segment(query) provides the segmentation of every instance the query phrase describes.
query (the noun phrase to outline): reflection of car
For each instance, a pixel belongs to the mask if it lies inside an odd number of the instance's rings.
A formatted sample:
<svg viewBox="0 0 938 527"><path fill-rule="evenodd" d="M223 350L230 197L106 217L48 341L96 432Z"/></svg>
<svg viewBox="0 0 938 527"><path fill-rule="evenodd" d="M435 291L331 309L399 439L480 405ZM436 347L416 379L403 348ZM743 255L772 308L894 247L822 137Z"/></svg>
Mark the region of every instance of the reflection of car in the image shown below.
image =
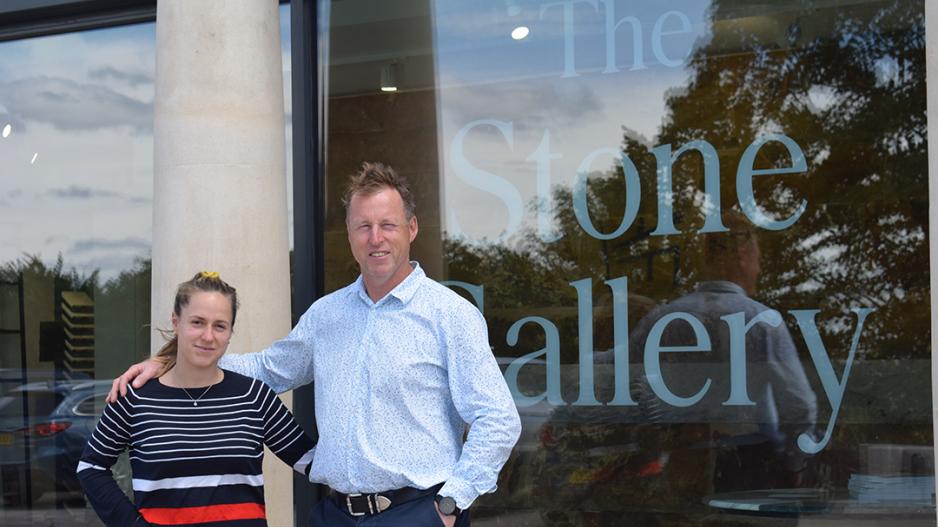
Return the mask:
<svg viewBox="0 0 938 527"><path fill-rule="evenodd" d="M522 425L522 431L515 448L516 452L532 453L540 447L538 436L540 430L551 414L553 406L545 400L541 401L533 405L519 406L518 410ZM526 362L517 382L518 388L524 392L532 392L543 391L543 388L537 389L537 382L543 383L546 361L538 359L533 359ZM497 356L496 359L503 372L517 358Z"/></svg>
<svg viewBox="0 0 938 527"><path fill-rule="evenodd" d="M634 407L557 407L540 432L542 455L537 461L538 504L545 526L582 525L621 525L623 512L635 515L641 511L632 505L655 503L657 496L665 490L663 475L669 463L669 452L661 449L660 434L654 428L642 424L640 410Z"/></svg>
<svg viewBox="0 0 938 527"><path fill-rule="evenodd" d="M60 369L29 369L28 372L20 368L0 368L0 396L4 396L10 391L19 387L23 384L24 375L28 376L29 382L51 381L64 382L71 380L91 380L86 373L78 372L69 372L67 377L65 371Z"/></svg>
<svg viewBox="0 0 938 527"><path fill-rule="evenodd" d="M553 406L544 399L532 405L519 405L518 410L521 421L521 433L509 459L499 474L498 493L494 495L486 495L484 501L485 507L523 506L530 503L530 497L534 484L532 471L533 461L540 451L539 432L552 413ZM538 359L533 359L526 362L514 384L513 389L519 390L524 394L535 394L543 391L546 361ZM512 357L496 356L497 362L503 373L516 358Z"/></svg>
<svg viewBox="0 0 938 527"><path fill-rule="evenodd" d="M633 384L630 390L636 405L565 405L555 407L539 431L540 453L535 459L533 470L536 482L535 504L546 527L564 527L578 525L601 526L635 525L639 526L658 525L657 516L666 511L692 509L694 503L685 487L698 481L706 467L695 467L691 474L674 479L673 461L683 464L682 448L675 445L669 427L656 424L657 405L647 399L638 385ZM612 364L600 362L594 366L595 394L599 401L611 401L617 388ZM564 393L569 396L579 394L578 368L563 367Z"/></svg>
<svg viewBox="0 0 938 527"><path fill-rule="evenodd" d="M51 380L25 384L9 390L0 399L0 485L5 502L22 503L36 500L45 493L58 490L69 491L80 490L75 471L80 456L94 428L98 415L103 408L105 397L111 385L110 381L64 381Z"/></svg>
<svg viewBox="0 0 938 527"><path fill-rule="evenodd" d="M742 489L775 488L780 457L766 436L757 434L760 424L744 417L743 411L735 421L718 412L723 405L718 402L700 409L675 407L663 402L653 390L640 365L630 364L632 378L629 387L634 405L558 405L540 431L542 455L538 457L535 471L537 506L547 527L562 527L576 525L619 526L627 515L629 525L642 526L659 525L665 516L675 524L681 524L683 518L706 513L705 496L714 492ZM594 370L595 394L598 401L611 401L616 392L614 364L597 363ZM573 371L566 376L565 393L577 393L578 383ZM702 370L702 366L695 364L690 367Z"/></svg>

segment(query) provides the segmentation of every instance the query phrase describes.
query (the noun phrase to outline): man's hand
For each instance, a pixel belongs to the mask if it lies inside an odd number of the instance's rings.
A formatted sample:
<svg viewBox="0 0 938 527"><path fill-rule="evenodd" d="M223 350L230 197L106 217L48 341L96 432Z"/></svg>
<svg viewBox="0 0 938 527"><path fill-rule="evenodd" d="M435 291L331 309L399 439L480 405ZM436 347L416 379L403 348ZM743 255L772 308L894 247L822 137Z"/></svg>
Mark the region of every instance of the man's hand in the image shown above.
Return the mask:
<svg viewBox="0 0 938 527"><path fill-rule="evenodd" d="M441 513L439 509L439 505L434 501L434 506L443 523L447 527L454 527L457 517L458 516L452 515L445 515Z"/></svg>
<svg viewBox="0 0 938 527"><path fill-rule="evenodd" d="M133 387L138 388L151 379L158 376L161 372L164 365L163 361L155 358L151 358L133 365L123 374L113 381L111 390L109 392L106 401L110 403L116 402L119 398L127 395L127 385L132 382Z"/></svg>

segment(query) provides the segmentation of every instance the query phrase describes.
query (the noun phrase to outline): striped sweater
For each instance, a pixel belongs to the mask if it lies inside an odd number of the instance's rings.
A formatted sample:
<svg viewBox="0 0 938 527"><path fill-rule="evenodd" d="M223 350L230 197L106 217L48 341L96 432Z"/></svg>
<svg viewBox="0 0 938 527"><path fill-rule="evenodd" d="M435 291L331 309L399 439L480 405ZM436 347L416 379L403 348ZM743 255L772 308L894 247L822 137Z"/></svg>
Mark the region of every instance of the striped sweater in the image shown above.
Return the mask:
<svg viewBox="0 0 938 527"><path fill-rule="evenodd" d="M226 370L222 381L212 387L196 404L182 389L170 388L153 379L139 389L130 388L127 396L106 407L79 462L78 475L86 495L97 513L107 526L156 525L219 527L266 527L262 470L263 444L300 473L307 474L313 455L313 442L298 426L289 412L269 387L259 381ZM127 499L113 479L110 469L124 449L128 449L133 475L134 504ZM199 397L205 388L188 389L192 397Z"/></svg>

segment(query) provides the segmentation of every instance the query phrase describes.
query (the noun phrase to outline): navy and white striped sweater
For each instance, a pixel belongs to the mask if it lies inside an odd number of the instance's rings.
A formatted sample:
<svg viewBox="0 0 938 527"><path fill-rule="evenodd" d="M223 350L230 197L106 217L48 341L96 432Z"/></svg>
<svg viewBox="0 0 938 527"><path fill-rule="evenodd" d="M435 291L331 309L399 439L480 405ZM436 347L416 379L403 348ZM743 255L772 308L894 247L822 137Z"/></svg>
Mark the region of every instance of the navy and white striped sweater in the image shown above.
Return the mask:
<svg viewBox="0 0 938 527"><path fill-rule="evenodd" d="M130 388L127 396L106 407L78 465L78 475L87 496L99 516L107 526L156 525L230 527L266 527L262 469L263 445L300 473L307 474L313 455L313 442L298 426L290 413L269 387L259 381L225 370L223 379L195 403L182 389L167 387L154 378L139 389ZM128 500L113 479L110 468L125 449L129 449L133 478L134 504ZM204 391L203 387L188 390L195 398Z"/></svg>

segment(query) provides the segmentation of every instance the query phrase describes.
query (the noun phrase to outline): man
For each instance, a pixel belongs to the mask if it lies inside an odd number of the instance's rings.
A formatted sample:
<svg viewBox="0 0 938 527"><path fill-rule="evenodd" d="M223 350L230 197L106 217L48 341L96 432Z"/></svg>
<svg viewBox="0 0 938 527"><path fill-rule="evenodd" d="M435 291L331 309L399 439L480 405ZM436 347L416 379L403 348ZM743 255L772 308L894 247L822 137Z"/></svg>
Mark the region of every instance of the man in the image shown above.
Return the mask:
<svg viewBox="0 0 938 527"><path fill-rule="evenodd" d="M816 420L816 398L809 384L790 335L781 316L750 297L756 290L761 269L759 248L753 225L741 214L729 212L723 215L723 222L730 232L708 233L704 239L704 279L693 292L653 311L640 322L630 336L630 349L644 350L650 338L661 348L680 347L708 351L695 353L663 353L659 355L661 373L645 372L649 377L638 384L637 398L646 415L655 422L680 426L706 426L711 429L703 436L713 438L721 452L715 472L714 491L785 487L798 485L808 457L795 444L802 432L812 433ZM744 367L745 379L733 392L731 369ZM736 359L732 358L732 336L737 336ZM668 316L673 317L662 330L658 322ZM695 328L687 321L692 318L700 322L701 327Z"/></svg>
<svg viewBox="0 0 938 527"><path fill-rule="evenodd" d="M411 527L437 525L440 520L448 527L469 525L467 510L479 495L495 490L497 477L520 434L520 419L508 389L490 349L485 322L476 307L426 276L418 264L409 260L410 246L418 232L414 199L406 181L392 169L379 163L365 163L351 181L344 198L349 244L362 273L355 282L314 302L288 336L260 353L223 357L221 367L260 379L280 393L313 381L319 441L314 451L310 480L331 487L330 498L321 501L312 512L313 526L373 525ZM137 386L156 375L160 364L152 359L136 365L115 381L109 398L125 392L129 379ZM465 425L470 427L464 444Z"/></svg>

